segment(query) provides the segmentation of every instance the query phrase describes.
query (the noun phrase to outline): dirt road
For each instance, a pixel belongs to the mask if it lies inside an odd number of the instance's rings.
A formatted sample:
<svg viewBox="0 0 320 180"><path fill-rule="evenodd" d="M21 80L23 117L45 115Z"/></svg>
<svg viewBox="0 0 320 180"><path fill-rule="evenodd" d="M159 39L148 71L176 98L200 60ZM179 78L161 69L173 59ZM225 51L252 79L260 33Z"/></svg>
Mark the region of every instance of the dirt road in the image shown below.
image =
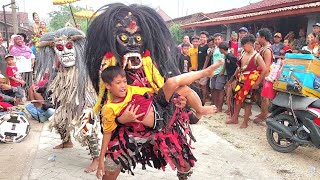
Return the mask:
<svg viewBox="0 0 320 180"><path fill-rule="evenodd" d="M28 167L30 167L38 145L39 139L43 124L38 122L34 120L29 120L31 127L30 133L22 142L18 143L0 143L0 175L1 173L0 179L6 179L17 180L21 178L23 174L27 171Z"/></svg>
<svg viewBox="0 0 320 180"><path fill-rule="evenodd" d="M293 152L287 154L283 153L279 153L273 150L267 142L266 137L266 127L265 123L258 125L255 124L251 121L247 129L240 129L240 124L242 120L241 116L239 119L240 123L236 125L226 125L225 122L227 117L224 113L220 113L213 116L207 116L207 118L202 119L199 123L207 127L212 131L218 134L218 135L232 144L238 149L247 154L255 158L263 160L268 167L285 179L320 179L320 150L310 146L304 147L300 147ZM256 113L254 113L253 118Z"/></svg>

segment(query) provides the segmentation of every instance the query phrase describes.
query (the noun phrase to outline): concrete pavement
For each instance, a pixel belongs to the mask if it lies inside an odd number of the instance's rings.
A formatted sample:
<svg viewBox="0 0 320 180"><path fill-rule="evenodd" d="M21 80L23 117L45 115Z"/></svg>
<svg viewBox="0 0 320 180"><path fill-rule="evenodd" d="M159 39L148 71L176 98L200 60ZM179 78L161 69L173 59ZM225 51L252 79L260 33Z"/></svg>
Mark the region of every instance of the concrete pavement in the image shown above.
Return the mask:
<svg viewBox="0 0 320 180"><path fill-rule="evenodd" d="M190 179L194 180L211 179L281 179L276 172L266 168L262 159L260 158L254 158L238 149L206 128L205 125L193 125L192 127L194 134L197 138L197 142L192 144L195 149L193 152L198 160L194 169L194 173ZM79 143L75 143L75 147L70 149L57 150L52 148L61 142L58 135L48 131L48 123L46 123L41 133L39 144L35 155L21 179L26 180L51 180L56 179L60 180L71 179L87 179L89 180L96 179L95 173L90 173L88 174L83 171L85 166L89 164L91 160L85 148L80 146ZM119 179L122 180L132 180L136 179L143 180L173 180L177 179L176 173L168 168L165 172L147 167L147 170L143 170L139 167L135 169L135 176L122 173ZM56 161L48 161L48 157L56 156ZM8 177L7 179L17 179Z"/></svg>

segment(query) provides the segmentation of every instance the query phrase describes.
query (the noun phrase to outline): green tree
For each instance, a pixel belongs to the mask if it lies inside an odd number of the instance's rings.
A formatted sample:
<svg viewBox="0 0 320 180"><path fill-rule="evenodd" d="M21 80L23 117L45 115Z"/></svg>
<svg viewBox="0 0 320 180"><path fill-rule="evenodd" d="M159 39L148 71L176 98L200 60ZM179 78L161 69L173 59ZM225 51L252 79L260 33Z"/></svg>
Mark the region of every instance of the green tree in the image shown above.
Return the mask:
<svg viewBox="0 0 320 180"><path fill-rule="evenodd" d="M50 19L49 24L49 29L52 30L56 30L64 27L66 23L69 23L75 26L70 10L69 6L65 5L61 6L60 5L60 10L51 12L49 14ZM81 27L81 30L85 32L86 32L87 28L87 20L85 19L81 19L75 18L77 25L78 23ZM71 6L73 13L80 11L85 9L77 6L75 7L71 5Z"/></svg>
<svg viewBox="0 0 320 180"><path fill-rule="evenodd" d="M184 31L180 26L179 24L175 24L173 25L169 28L171 33L172 34L174 39L177 44L180 44L182 41L184 35Z"/></svg>

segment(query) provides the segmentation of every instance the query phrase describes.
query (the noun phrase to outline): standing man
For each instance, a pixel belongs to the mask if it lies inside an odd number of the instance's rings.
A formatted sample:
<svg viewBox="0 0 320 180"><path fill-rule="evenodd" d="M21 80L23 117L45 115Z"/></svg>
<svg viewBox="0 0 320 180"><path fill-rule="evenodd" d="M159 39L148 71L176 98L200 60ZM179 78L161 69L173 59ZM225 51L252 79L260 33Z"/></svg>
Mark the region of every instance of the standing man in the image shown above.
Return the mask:
<svg viewBox="0 0 320 180"><path fill-rule="evenodd" d="M205 69L204 65L206 60L208 48L209 48L207 44L208 36L209 38L209 33L206 31L201 31L200 34L200 44L198 48L198 66L197 70L202 70L204 67ZM201 87L202 93L202 102L204 105L207 94L207 84L208 78L201 78L199 82Z"/></svg>
<svg viewBox="0 0 320 180"><path fill-rule="evenodd" d="M238 34L234 31L232 31L231 36L229 43L229 45L231 53L235 54L233 55L237 57L238 57L238 50L239 46L238 39Z"/></svg>
<svg viewBox="0 0 320 180"><path fill-rule="evenodd" d="M3 41L3 37L1 33L0 34L0 74L4 75L5 77L6 75L6 66L7 68L6 62L4 58L4 57L7 53L7 52L6 48L2 45Z"/></svg>
<svg viewBox="0 0 320 180"><path fill-rule="evenodd" d="M210 85L209 85L211 92L211 100L213 104L217 107L217 112L222 112L222 109L224 97L224 87L226 83L227 76L222 72L223 66L221 66L214 71L214 75L210 80ZM214 37L214 50L213 52L211 64L213 64L217 62L218 60L222 60L224 63L225 55L220 52L219 47L220 43L224 41L223 40L222 34L218 33L215 33L213 39Z"/></svg>
<svg viewBox="0 0 320 180"><path fill-rule="evenodd" d="M188 54L190 58L191 62L191 71L196 71L198 67L198 54L199 40L199 36L194 36L191 38L191 42L193 46L194 47L189 48Z"/></svg>
<svg viewBox="0 0 320 180"><path fill-rule="evenodd" d="M278 32L276 34L275 32L274 39L274 44L272 45L272 49L275 57L276 59L281 58L283 58L283 56L281 56L281 50L283 50L284 46L282 42L281 43L282 38L282 34Z"/></svg>
<svg viewBox="0 0 320 180"><path fill-rule="evenodd" d="M241 27L238 32L239 36L238 41L238 55L240 55L243 50L241 43L241 39L248 34L248 29L245 27Z"/></svg>
<svg viewBox="0 0 320 180"><path fill-rule="evenodd" d="M268 72L266 76L270 75L269 74L270 67L272 63L273 59L273 53L270 42L272 37L272 35L269 29L265 28L258 30L258 35L257 39L259 43L260 43L262 47L259 53L262 57L265 63ZM268 81L264 81L263 84L261 95L262 100L261 103L261 113L254 118L254 123L258 123L264 121L268 115L268 110L271 100L275 98L276 93L274 89L273 88L273 82Z"/></svg>
<svg viewBox="0 0 320 180"><path fill-rule="evenodd" d="M313 33L316 33L316 35L320 35L320 23L317 23L313 25Z"/></svg>

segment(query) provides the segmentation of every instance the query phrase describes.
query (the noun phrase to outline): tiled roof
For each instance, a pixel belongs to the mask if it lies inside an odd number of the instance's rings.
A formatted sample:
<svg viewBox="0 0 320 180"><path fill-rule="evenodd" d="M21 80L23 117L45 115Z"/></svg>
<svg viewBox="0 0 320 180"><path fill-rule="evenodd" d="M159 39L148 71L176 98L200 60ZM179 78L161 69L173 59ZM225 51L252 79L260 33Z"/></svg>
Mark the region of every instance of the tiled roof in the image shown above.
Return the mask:
<svg viewBox="0 0 320 180"><path fill-rule="evenodd" d="M299 5L290 6L286 7L282 7L269 10L261 11L257 11L250 13L248 13L237 15L226 16L215 18L208 20L200 22L196 22L188 24L183 25L182 28L197 27L207 26L212 25L227 23L229 22L238 20L239 21L244 21L247 19L251 18L256 17L256 18L265 19L267 15L272 14L276 14L282 12L290 11L293 12L294 10L295 14L297 14L302 13L297 10L312 8L319 8L320 6L320 2L318 1L319 2L310 3Z"/></svg>
<svg viewBox="0 0 320 180"><path fill-rule="evenodd" d="M234 9L225 13L225 15L234 15L244 13L255 12L263 10L270 10L276 8L288 6L303 4L313 2L317 2L320 0L263 0L258 2L249 4L249 5Z"/></svg>
<svg viewBox="0 0 320 180"><path fill-rule="evenodd" d="M170 21L166 21L168 25L169 24L188 24L190 23L197 22L205 20L209 20L210 18L203 13L197 13L193 14L186 16L181 17L169 20Z"/></svg>
<svg viewBox="0 0 320 180"><path fill-rule="evenodd" d="M189 15L177 18L167 21L167 24L187 24L197 22L213 19L212 18L222 17L226 11L227 12L231 10L223 10L225 11L221 11L210 13L206 13L208 14L202 13L202 12Z"/></svg>
<svg viewBox="0 0 320 180"><path fill-rule="evenodd" d="M220 11L216 12L204 14L207 16L212 19L213 18L221 17L222 16L226 16L226 14L227 14L231 11L235 9L232 9L228 10Z"/></svg>
<svg viewBox="0 0 320 180"><path fill-rule="evenodd" d="M168 21L172 19L172 18L159 7L159 8L156 9L157 13L162 17L164 21Z"/></svg>

